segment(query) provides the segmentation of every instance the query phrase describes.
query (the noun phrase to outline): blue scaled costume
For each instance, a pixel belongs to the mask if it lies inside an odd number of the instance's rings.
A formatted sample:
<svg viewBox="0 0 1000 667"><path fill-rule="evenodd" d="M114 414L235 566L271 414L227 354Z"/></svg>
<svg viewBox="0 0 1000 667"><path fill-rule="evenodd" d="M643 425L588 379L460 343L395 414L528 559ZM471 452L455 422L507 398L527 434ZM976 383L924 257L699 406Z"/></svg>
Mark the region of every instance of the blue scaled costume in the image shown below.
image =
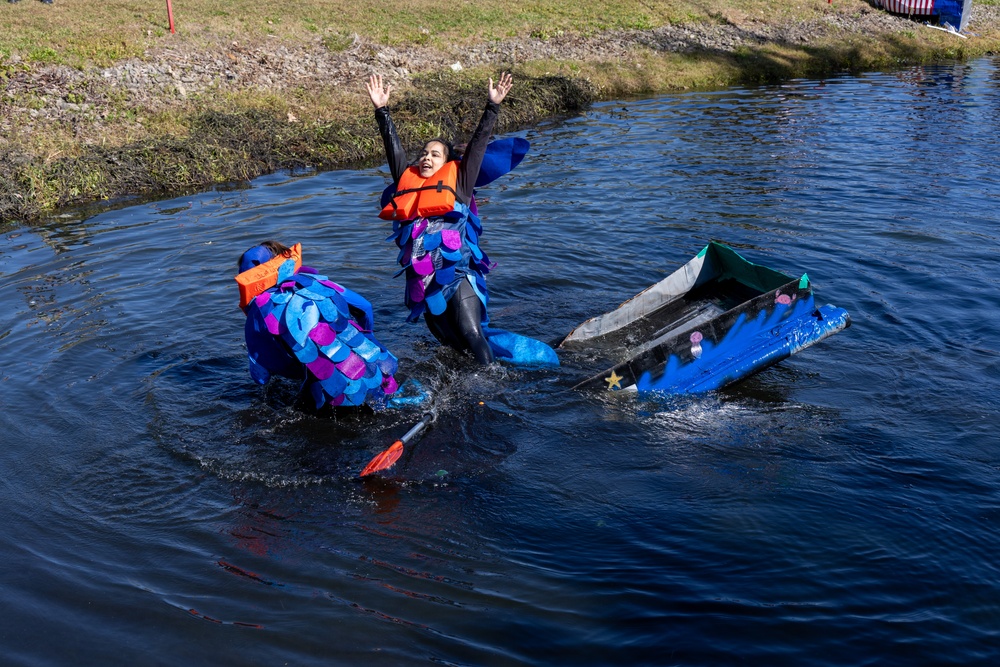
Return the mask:
<svg viewBox="0 0 1000 667"><path fill-rule="evenodd" d="M374 322L371 304L364 298L306 267L294 258L275 257L266 246L255 246L242 255L238 279L241 289L241 304L246 314L245 332L250 376L263 386L273 374L302 382L301 392L311 395L317 409L327 405L384 407L388 396L396 392L398 386L394 376L398 366L397 358L378 342L372 331ZM276 269L276 274L245 287L241 277L264 274L265 263Z"/></svg>
<svg viewBox="0 0 1000 667"><path fill-rule="evenodd" d="M480 363L492 363L494 354L484 331L489 321L488 308L489 297L485 276L494 266L479 245L482 228L473 197L487 145L499 112L499 105L490 100L460 162L449 161L430 179L420 179L414 167L408 167L408 162L387 107L379 107L375 112L394 185L383 199L383 210L379 217L393 220L393 232L389 239L395 242L400 250L397 260L406 276L405 303L410 310L408 321L416 321L423 315L430 331L442 343L459 350L470 350Z"/></svg>

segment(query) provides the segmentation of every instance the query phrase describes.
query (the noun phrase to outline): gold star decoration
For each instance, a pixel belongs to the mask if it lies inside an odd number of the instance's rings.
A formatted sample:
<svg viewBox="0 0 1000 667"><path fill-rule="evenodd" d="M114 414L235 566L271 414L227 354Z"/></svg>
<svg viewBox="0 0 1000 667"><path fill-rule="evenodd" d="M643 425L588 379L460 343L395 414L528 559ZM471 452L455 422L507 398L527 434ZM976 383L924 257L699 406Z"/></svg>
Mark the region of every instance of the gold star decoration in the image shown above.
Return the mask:
<svg viewBox="0 0 1000 667"><path fill-rule="evenodd" d="M603 380L609 384L608 390L621 389L621 380L624 379L622 376L618 376L613 369L611 376Z"/></svg>

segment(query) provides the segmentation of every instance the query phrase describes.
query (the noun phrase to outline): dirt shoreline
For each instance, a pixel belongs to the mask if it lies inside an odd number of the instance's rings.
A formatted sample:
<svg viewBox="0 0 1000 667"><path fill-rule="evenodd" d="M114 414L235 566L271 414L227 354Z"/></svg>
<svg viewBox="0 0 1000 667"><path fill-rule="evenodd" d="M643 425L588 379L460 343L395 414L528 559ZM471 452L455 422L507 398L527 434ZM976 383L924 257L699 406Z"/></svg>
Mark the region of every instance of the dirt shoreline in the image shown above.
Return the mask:
<svg viewBox="0 0 1000 667"><path fill-rule="evenodd" d="M208 97L237 95L244 91L302 98L319 89L328 95L357 96L366 75L378 71L400 86L399 113L431 119L435 129L461 130L458 116L483 95L454 72L515 69L534 64L537 75L522 76L521 101L506 106L506 129L531 124L549 115L582 110L592 101L616 95L607 86L567 73L566 62L642 67L643 57L680 53L692 59L751 59L758 50L773 46L806 52L822 66L823 55L815 45L881 37L889 42L930 29L920 23L864 6L852 13L833 11L812 21L777 24L754 20L664 27L643 31L612 31L589 37L555 35L546 39L524 38L439 50L423 47L388 47L357 37L339 53L325 49L320 39L297 46L265 39L255 43L221 42L198 49L180 41L110 67L79 70L63 66L28 66L14 54L1 64L0 137L7 148L0 148L0 224L35 221L56 208L132 195L147 196L254 177L277 169L303 167L329 169L377 156L380 149L359 107L353 113L332 107L328 113L291 105L281 119L258 109L207 109L189 122L185 136L174 136L150 127L159 113L197 109ZM56 127L73 135L78 155L30 154L28 138ZM980 29L994 37L1000 24L1000 6L974 6L969 32ZM436 99L421 77L457 76L459 90L447 100ZM945 35L944 55L967 46L961 36ZM113 124L115 135L136 136L136 141L106 142ZM653 82L649 93L671 90L670 81ZM553 75L542 74L538 64L552 64ZM830 67L844 66L827 55ZM120 109L130 110L133 116L123 118Z"/></svg>

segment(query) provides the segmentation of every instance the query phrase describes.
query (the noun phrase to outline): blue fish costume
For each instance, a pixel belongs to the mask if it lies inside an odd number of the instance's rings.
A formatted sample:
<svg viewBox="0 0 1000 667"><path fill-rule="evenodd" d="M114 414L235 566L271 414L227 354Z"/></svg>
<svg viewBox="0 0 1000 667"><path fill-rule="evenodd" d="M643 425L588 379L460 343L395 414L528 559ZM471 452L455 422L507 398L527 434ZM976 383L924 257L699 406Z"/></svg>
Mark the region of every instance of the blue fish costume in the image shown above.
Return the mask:
<svg viewBox="0 0 1000 667"><path fill-rule="evenodd" d="M399 361L374 337L372 305L358 294L301 265L301 246L296 244L286 256L276 255L264 245L253 247L241 256L240 273L236 278L241 294L241 306L246 314L245 334L250 376L262 386L274 375L302 381L301 391L313 397L316 408L367 405L377 409L385 406L387 398L399 389L395 377Z"/></svg>

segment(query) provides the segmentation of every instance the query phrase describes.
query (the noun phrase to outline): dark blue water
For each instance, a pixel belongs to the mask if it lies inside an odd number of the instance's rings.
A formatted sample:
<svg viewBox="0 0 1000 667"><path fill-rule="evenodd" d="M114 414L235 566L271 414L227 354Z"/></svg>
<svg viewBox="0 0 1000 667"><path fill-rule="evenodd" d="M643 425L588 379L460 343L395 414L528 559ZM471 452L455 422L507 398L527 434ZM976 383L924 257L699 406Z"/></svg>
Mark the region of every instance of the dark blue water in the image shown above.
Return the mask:
<svg viewBox="0 0 1000 667"><path fill-rule="evenodd" d="M752 261L812 279L818 299L850 310L855 326L725 392L692 398L645 400L565 390L589 370L586 352L565 357L559 371L481 368L436 345L423 326L403 324L402 283L392 279L395 252L375 215L384 169L266 177L250 185L7 230L0 241L0 453L3 538L0 542L0 652L11 665L550 665L993 665L1000 652L1000 441L996 434L1000 375L1000 166L1000 62L984 60L969 64L615 103L524 133L534 148L515 173L482 193L486 248L499 267L490 277L495 324L552 342L668 274L714 238L730 244ZM307 262L373 300L381 339L432 392L440 418L386 479L363 483L354 477L361 466L417 420L418 409L336 418L299 411L290 385L254 386L246 372L233 274L239 253L264 238L303 243Z"/></svg>

